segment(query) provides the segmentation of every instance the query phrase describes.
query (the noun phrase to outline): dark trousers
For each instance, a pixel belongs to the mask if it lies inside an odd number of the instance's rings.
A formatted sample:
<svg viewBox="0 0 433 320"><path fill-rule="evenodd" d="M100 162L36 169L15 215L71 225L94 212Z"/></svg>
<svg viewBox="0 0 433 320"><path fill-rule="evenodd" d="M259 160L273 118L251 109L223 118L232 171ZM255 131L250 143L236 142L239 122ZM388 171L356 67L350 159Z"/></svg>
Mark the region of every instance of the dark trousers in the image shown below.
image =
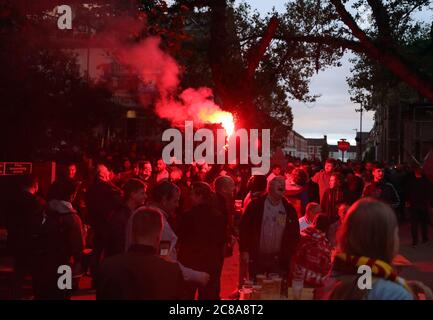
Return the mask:
<svg viewBox="0 0 433 320"><path fill-rule="evenodd" d="M193 300L198 290L198 300L220 300L220 283L221 277L224 261L224 257L221 255L220 259L209 268L205 268L208 270L199 270L208 273L210 277L209 281L206 286L202 287L197 287L196 285L192 284L187 285L186 299Z"/></svg>
<svg viewBox="0 0 433 320"><path fill-rule="evenodd" d="M429 241L428 240L428 231L429 217L429 213L427 208L412 208L410 209L411 219L411 229L413 245L418 243L418 231L420 227L421 229L422 238L423 242Z"/></svg>
<svg viewBox="0 0 433 320"><path fill-rule="evenodd" d="M94 282L93 285L95 285L97 278L97 274L101 260L103 259L105 251L106 251L108 242L108 227L101 225L92 228L93 236L93 249L92 254L90 260L90 273Z"/></svg>

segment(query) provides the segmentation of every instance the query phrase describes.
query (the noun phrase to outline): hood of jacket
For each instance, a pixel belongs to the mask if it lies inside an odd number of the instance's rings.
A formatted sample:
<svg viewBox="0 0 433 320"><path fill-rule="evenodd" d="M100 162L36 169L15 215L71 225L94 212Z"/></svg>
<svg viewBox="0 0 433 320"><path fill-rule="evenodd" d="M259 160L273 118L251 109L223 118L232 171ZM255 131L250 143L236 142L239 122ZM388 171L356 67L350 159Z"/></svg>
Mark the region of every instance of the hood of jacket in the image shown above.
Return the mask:
<svg viewBox="0 0 433 320"><path fill-rule="evenodd" d="M71 203L66 201L61 200L57 200L53 199L54 200L49 201L48 205L49 209L55 212L62 213L76 213L76 212Z"/></svg>

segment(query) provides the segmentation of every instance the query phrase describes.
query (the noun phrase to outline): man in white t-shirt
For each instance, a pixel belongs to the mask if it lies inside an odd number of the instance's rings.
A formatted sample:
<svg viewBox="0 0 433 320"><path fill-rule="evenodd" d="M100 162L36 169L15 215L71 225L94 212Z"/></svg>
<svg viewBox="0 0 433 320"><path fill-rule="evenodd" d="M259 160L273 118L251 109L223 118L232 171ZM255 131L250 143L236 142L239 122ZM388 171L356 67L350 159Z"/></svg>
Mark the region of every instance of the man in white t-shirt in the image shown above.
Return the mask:
<svg viewBox="0 0 433 320"><path fill-rule="evenodd" d="M299 219L300 232L301 231L302 231L311 225L312 225L315 216L321 212L321 208L319 204L314 202L310 202L307 206L305 215Z"/></svg>

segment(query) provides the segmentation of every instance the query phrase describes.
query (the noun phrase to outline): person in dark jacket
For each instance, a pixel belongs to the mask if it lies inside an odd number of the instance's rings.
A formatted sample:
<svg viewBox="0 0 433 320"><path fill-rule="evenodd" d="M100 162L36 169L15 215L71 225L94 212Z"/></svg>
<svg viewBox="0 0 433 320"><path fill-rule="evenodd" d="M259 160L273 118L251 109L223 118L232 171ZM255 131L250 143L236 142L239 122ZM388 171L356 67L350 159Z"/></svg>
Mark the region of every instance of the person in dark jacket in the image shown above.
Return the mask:
<svg viewBox="0 0 433 320"><path fill-rule="evenodd" d="M388 204L393 208L398 208L400 201L400 199L393 185L389 183L384 181L384 169L378 166L373 170L373 177L374 179L372 183L365 186L363 193L363 197L370 197L379 200Z"/></svg>
<svg viewBox="0 0 433 320"><path fill-rule="evenodd" d="M94 235L94 239L91 268L91 273L94 282L96 279L96 271L98 268L99 262L107 248L109 226L108 222L112 214L121 207L122 201L122 191L110 182L110 173L108 169L105 165L98 165L96 181L89 187L87 194L86 201L89 217L89 222Z"/></svg>
<svg viewBox="0 0 433 320"><path fill-rule="evenodd" d="M415 247L418 243L418 230L421 226L422 242L424 243L428 241L429 209L433 202L432 198L433 190L432 183L424 176L422 168L418 167L415 170L413 177L411 177L408 183L406 193L406 206L409 208L411 217L411 223L412 243Z"/></svg>
<svg viewBox="0 0 433 320"><path fill-rule="evenodd" d="M252 278L261 273L276 272L282 274L286 274L289 269L291 259L296 249L300 236L298 217L295 208L284 198L285 186L285 181L284 177L276 177L269 183L268 193L264 196L251 202L246 209L244 214L241 219L239 248L242 260L249 265L249 277Z"/></svg>
<svg viewBox="0 0 433 320"><path fill-rule="evenodd" d="M178 234L179 240L178 260L185 266L190 268L208 273L210 277L209 281L206 286L198 288L198 296L199 300L216 300L220 299L220 281L224 258L224 252L226 237L226 233L223 213L217 210L215 195L208 184L204 182L196 182L192 185L191 194L191 201L193 205L190 211L184 214L179 222ZM194 299L197 287L193 286L189 292L189 298Z"/></svg>
<svg viewBox="0 0 433 320"><path fill-rule="evenodd" d="M338 213L338 204L343 202L347 202L346 197L347 199L346 192L344 185L344 177L339 173L333 173L330 178L330 182L329 183L330 187L325 191L321 201L322 212L327 215L330 220L330 223L333 223L339 220Z"/></svg>
<svg viewBox="0 0 433 320"><path fill-rule="evenodd" d="M146 186L144 182L134 178L127 181L123 187L124 201L121 207L113 213L108 222L108 227L109 229L107 243L106 257L111 256L125 252L126 230L127 223L129 218L136 209L144 204L147 198L146 191Z"/></svg>
<svg viewBox="0 0 433 320"><path fill-rule="evenodd" d="M132 217L132 244L127 252L120 255L113 256L105 260L100 266L96 297L99 300L110 300L114 299L127 300L178 300L183 298L184 286L184 282L182 273L178 263L170 262L162 258L158 253L160 242L163 223L161 214L159 211L143 207L136 211Z"/></svg>
<svg viewBox="0 0 433 320"><path fill-rule="evenodd" d="M25 276L31 274L32 266L32 253L33 236L34 230L33 226L41 224L43 220L43 216L45 201L37 195L39 185L37 176L24 176L22 184L22 188L18 194L11 199L9 215L7 217L7 230L8 234L7 241L7 248L13 258L14 276L13 285L14 299L19 299L23 297L23 284Z"/></svg>
<svg viewBox="0 0 433 320"><path fill-rule="evenodd" d="M74 184L71 180L65 180L58 183L52 191L52 195L53 199L48 202L46 214L42 224L43 233L41 235L40 247L34 258L34 263L33 282L35 299L51 300L56 299L69 299L72 293L72 288L61 290L58 286L58 270L59 266L70 266L73 275L81 275L81 261L84 244L84 239L81 219L72 205L76 192L76 188Z"/></svg>

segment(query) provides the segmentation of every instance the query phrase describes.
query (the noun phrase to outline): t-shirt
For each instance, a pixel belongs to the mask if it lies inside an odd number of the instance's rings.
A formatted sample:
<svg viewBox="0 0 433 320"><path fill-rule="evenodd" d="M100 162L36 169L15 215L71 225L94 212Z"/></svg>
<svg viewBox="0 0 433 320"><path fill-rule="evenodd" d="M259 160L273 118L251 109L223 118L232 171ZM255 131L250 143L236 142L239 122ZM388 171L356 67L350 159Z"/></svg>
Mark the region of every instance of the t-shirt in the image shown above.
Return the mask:
<svg viewBox="0 0 433 320"><path fill-rule="evenodd" d="M286 224L286 213L285 208L282 201L276 205L272 204L268 197L264 204L264 209L261 232L260 251L261 254L276 254L280 252L282 238Z"/></svg>

